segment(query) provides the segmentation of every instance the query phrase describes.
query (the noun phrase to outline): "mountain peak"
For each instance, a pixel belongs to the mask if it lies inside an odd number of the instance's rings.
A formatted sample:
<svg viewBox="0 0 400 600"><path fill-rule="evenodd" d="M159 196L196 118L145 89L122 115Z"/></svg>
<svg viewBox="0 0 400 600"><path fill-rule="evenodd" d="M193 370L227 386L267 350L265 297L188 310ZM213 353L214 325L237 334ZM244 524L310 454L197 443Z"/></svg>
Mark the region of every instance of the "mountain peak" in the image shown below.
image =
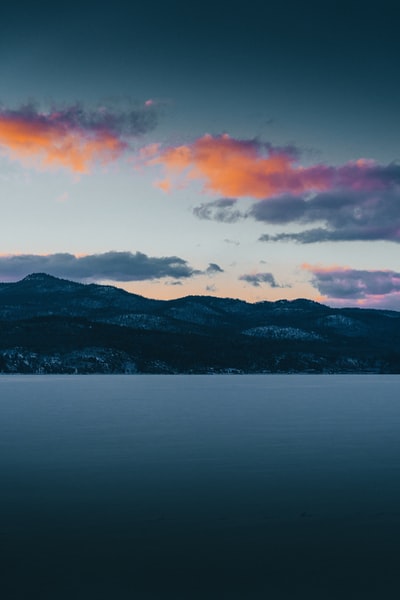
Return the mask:
<svg viewBox="0 0 400 600"><path fill-rule="evenodd" d="M36 272L28 275L16 283L15 285L24 287L26 284L34 286L34 288L42 291L47 289L51 290L55 289L59 290L68 289L75 289L83 285L80 283L57 277L48 274L43 272Z"/></svg>
<svg viewBox="0 0 400 600"><path fill-rule="evenodd" d="M46 281L55 280L59 280L59 278L53 276L45 273L43 272L36 272L28 275L21 280L22 281L35 281L39 282Z"/></svg>

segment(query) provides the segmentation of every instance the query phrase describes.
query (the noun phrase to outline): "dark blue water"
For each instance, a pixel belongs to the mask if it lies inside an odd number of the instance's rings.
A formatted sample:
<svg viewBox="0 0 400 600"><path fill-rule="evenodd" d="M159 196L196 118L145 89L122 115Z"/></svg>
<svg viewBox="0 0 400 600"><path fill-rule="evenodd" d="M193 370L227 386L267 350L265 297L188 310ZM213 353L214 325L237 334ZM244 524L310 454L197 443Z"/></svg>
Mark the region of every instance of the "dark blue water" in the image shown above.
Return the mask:
<svg viewBox="0 0 400 600"><path fill-rule="evenodd" d="M6 600L44 599L235 600L306 598L312 600L397 598L399 593L400 517L400 376L284 376L0 376L0 596Z"/></svg>

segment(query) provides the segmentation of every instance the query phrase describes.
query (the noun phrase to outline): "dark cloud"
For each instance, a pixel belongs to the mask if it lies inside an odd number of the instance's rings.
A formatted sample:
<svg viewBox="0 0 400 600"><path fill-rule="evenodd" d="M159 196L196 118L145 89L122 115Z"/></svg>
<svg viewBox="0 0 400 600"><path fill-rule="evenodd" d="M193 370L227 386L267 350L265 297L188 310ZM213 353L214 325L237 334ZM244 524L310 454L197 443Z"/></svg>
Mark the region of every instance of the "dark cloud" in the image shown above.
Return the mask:
<svg viewBox="0 0 400 600"><path fill-rule="evenodd" d="M309 199L290 195L258 202L251 207L249 214L258 221L274 224L286 224L296 222L300 224L314 223L324 225L319 227L295 233L280 233L273 235L264 234L260 237L260 241L295 241L301 243L310 243L330 241L381 240L400 242L400 189L368 191L362 190L342 191L321 193Z"/></svg>
<svg viewBox="0 0 400 600"><path fill-rule="evenodd" d="M105 253L89 255L79 257L68 253L60 253L48 255L22 255L0 256L0 277L9 280L15 280L34 272L43 272L56 276L78 280L92 280L131 281L150 280L164 278L184 279L205 273L194 269L183 259L175 256L163 257L151 257L139 252L134 253L109 251Z"/></svg>
<svg viewBox="0 0 400 600"><path fill-rule="evenodd" d="M44 127L63 128L66 133L71 130L78 129L94 134L98 132L106 131L111 134L118 136L124 135L129 136L135 136L143 134L155 128L157 121L157 114L154 105L132 106L126 101L125 106L119 107L118 102L112 103L104 103L94 108L86 108L80 102L69 106L53 106L48 110L41 110L38 104L31 102L16 109L6 109L0 105L0 118L10 122L24 122Z"/></svg>
<svg viewBox="0 0 400 600"><path fill-rule="evenodd" d="M214 201L203 203L193 208L193 214L203 220L210 220L228 223L234 223L246 216L241 211L234 209L237 202L237 199L227 198L221 198Z"/></svg>
<svg viewBox="0 0 400 600"><path fill-rule="evenodd" d="M239 246L240 244L241 243L237 240L234 240L226 238L223 241L226 243L236 245L234 246Z"/></svg>
<svg viewBox="0 0 400 600"><path fill-rule="evenodd" d="M239 280L244 281L256 287L260 287L261 284L265 283L269 285L274 288L282 287L276 281L272 273L266 273L244 274L239 277Z"/></svg>
<svg viewBox="0 0 400 600"><path fill-rule="evenodd" d="M312 283L318 289L320 293L329 298L338 299L370 299L370 297L381 297L400 293L400 273L392 271L380 270L371 271L337 267L327 268L309 265L302 266L312 273Z"/></svg>
<svg viewBox="0 0 400 600"><path fill-rule="evenodd" d="M394 164L385 167L375 165L362 167L353 165L341 168L341 185L351 184L352 188L319 193L313 196L305 195L284 194L255 202L247 212L236 209L237 199L223 198L196 206L193 211L198 218L229 223L233 223L246 218L252 218L257 221L274 225L284 225L296 223L301 225L316 224L316 227L293 233L264 234L259 239L263 241L295 241L303 244L332 241L381 240L400 242L400 165Z"/></svg>
<svg viewBox="0 0 400 600"><path fill-rule="evenodd" d="M214 263L209 263L209 265L207 269L206 270L206 274L211 275L211 276L218 273L223 273L224 271L218 264Z"/></svg>
<svg viewBox="0 0 400 600"><path fill-rule="evenodd" d="M304 216L306 209L306 201L301 197L290 195L281 195L283 196L276 197L266 200L262 200L252 205L247 214L256 220L273 224L284 224L301 220Z"/></svg>
<svg viewBox="0 0 400 600"><path fill-rule="evenodd" d="M344 237L344 232L338 231L332 231L322 228L317 228L295 233L280 233L273 235L263 234L259 237L259 241L269 242L270 241L276 242L283 241L293 241L299 243L305 244L321 242L336 241L351 241L356 239L360 240L360 237L354 237L348 238ZM371 240L371 238L362 238L367 239ZM379 237L374 239L380 239Z"/></svg>

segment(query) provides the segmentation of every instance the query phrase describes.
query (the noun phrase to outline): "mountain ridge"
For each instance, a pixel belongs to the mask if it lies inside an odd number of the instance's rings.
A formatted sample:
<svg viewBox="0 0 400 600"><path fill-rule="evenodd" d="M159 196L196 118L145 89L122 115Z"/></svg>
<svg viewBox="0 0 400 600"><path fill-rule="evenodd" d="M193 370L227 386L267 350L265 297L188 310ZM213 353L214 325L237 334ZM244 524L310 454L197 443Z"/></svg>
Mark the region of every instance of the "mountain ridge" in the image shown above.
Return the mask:
<svg viewBox="0 0 400 600"><path fill-rule="evenodd" d="M43 273L32 273L19 281L0 284L0 373L208 373L327 372L375 372L400 373L400 315L397 311L357 308L333 308L305 298L251 303L238 299L191 295L171 300L150 299L112 286L76 282Z"/></svg>

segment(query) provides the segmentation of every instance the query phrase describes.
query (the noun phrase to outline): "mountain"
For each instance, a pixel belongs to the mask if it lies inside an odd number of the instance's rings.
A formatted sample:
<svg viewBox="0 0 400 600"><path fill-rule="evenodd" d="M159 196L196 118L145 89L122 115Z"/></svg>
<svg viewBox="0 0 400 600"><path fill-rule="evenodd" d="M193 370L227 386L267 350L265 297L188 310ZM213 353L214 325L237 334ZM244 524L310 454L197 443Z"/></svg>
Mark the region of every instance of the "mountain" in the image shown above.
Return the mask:
<svg viewBox="0 0 400 600"><path fill-rule="evenodd" d="M352 308L334 309L306 299L251 303L235 299L201 296L191 296L169 301L153 300L110 286L77 283L41 273L34 273L15 283L0 283L0 372L7 373L216 373L315 372L338 373L353 372L400 373L400 313L393 311Z"/></svg>

